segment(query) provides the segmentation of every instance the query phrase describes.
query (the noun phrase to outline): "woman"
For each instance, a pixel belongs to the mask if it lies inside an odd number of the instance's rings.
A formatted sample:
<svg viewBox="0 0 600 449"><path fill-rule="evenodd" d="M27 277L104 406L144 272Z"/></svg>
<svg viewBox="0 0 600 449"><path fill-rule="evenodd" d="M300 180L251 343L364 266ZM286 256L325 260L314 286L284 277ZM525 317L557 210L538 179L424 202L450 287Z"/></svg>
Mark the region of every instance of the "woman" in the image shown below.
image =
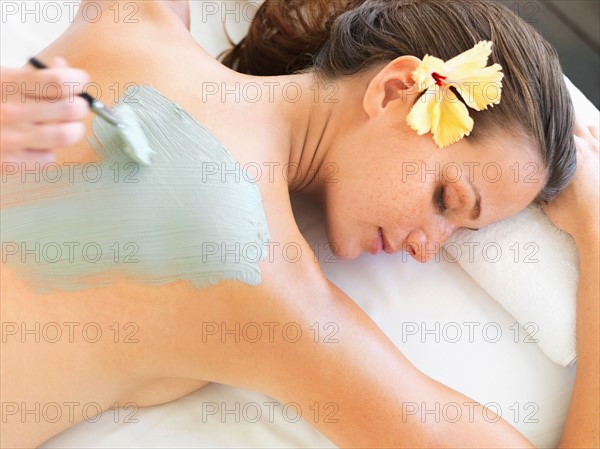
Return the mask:
<svg viewBox="0 0 600 449"><path fill-rule="evenodd" d="M464 404L463 416L469 416L469 399L419 373L350 299L325 279L311 256L291 259L277 249L292 241L306 255L311 252L294 222L288 193L303 192L321 200L327 215L327 232L338 257L353 258L364 252L408 250L417 260L426 261L455 228L479 228L510 216L536 200L550 201L573 180L575 157L571 106L555 54L537 34L500 6L485 3L378 1L319 3L339 7L328 10L334 24L316 58L316 69L285 76L254 77L235 73L212 59L198 46L166 2L140 2L136 23L117 23L107 4L98 22L85 21L85 3L70 29L37 57L43 61L60 54L89 73L106 94L129 83L152 86L207 128L242 166L274 167L273 174L256 179L271 240L270 257L258 262L260 281L221 280L201 288L185 280L148 285L125 275L82 290L56 290L42 294L9 261L2 266L2 317L8 323L94 323L105 331L116 323L136 323L135 345L126 345L103 339L93 344L81 339L51 343L9 338L3 345L2 400L10 404L99 403L104 408L131 402L143 406L173 400L213 381L261 391L281 401L297 403L305 411L315 404L336 403L337 422L315 422L316 428L341 447L531 447L506 421L488 422L477 413L472 421L430 423L402 413L405 402ZM412 74L426 53L448 60L483 40L494 41L492 60L504 68L502 101L492 109L474 114L475 124L472 135L441 151L429 135L418 135L405 121L418 97ZM597 192L590 188L589 178L597 180L597 151L580 144L582 166L573 184L549 210L557 223L574 236L581 250L582 270L579 303L579 365L572 407L564 435L564 447L595 441L598 400L588 389L596 389L597 359L597 286ZM208 338L206 321L230 331L248 323L293 323L306 330L315 322L338 323L337 345L316 344L309 333L293 343L277 336L254 343L233 338ZM3 419L2 442L7 447L35 446L74 423L67 413L56 420ZM479 168L492 163L507 171L515 164L534 163L540 170L532 183L505 178L487 183ZM100 158L88 144L82 144L57 153L59 164L95 162ZM450 164L474 168L474 176L451 182L441 168ZM435 175L401 176L408 163ZM274 4L258 13L266 20L279 7ZM155 221L172 225L157 207ZM182 201L186 209L202 208L204 204ZM249 85L261 96L241 94ZM576 130L582 138L591 141L588 130ZM115 206L114 221L127 211ZM167 130L170 124L154 121L155 126ZM292 85L304 95L284 91ZM257 19L256 29L270 21ZM321 17L317 8L307 17Z"/></svg>

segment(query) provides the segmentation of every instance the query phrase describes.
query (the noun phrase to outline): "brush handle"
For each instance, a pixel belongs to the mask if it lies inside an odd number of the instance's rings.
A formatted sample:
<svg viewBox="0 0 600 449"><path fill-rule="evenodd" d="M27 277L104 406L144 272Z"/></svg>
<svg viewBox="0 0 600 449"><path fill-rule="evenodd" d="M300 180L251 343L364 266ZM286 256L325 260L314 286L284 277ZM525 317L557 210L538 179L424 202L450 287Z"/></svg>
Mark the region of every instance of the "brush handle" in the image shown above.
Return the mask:
<svg viewBox="0 0 600 449"><path fill-rule="evenodd" d="M93 111L102 118L109 123L115 126L122 126L118 116L108 108L98 99L85 92L77 95L84 99L89 105L92 111ZM40 61L34 57L31 57L28 62L36 68L41 69L45 69L50 68L44 64Z"/></svg>
<svg viewBox="0 0 600 449"><path fill-rule="evenodd" d="M34 57L33 57L29 59L28 63L32 65L34 67L40 69L45 69L50 68L44 64L40 61ZM90 107L94 108L94 104L99 100L96 99L92 96L87 93L82 93L78 95L82 98L87 101Z"/></svg>

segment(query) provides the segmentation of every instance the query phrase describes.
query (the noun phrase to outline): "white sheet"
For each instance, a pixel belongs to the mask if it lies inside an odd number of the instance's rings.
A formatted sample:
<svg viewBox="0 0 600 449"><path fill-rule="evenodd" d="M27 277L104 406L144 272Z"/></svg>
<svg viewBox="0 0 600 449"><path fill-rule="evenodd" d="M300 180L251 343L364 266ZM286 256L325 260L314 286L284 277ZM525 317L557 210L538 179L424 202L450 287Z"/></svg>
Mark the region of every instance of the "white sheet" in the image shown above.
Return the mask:
<svg viewBox="0 0 600 449"><path fill-rule="evenodd" d="M563 368L551 362L534 343L526 343L524 330L458 266L444 261L421 265L402 255L364 256L355 261L326 263L326 252L322 249L319 259L326 275L357 302L377 323L416 366L430 376L485 404L496 403L495 410L539 447L556 447L565 418L575 371L575 367ZM134 417L137 423L123 423L127 411L122 411L118 418L113 412L104 413L97 422L83 422L50 440L43 446L48 448L175 447L332 447L330 443L310 427L307 421L288 422L276 406L273 422L269 419L266 403L272 400L261 394L221 385L212 385L171 403L139 410ZM68 23L65 15L56 24L41 20L22 22L19 17L3 15L1 63L17 67L57 36ZM196 20L193 32L212 54L217 54L226 42L222 34L221 14L198 16L197 10L202 10L200 3L193 5ZM295 208L300 226L309 243L318 241L318 248L324 248L326 241L319 215L312 204L295 199ZM229 14L227 29L239 35L247 24L247 8L243 14ZM207 415L206 410L213 403L224 403L227 410L234 409L236 403L240 403L240 415ZM254 415L242 414L242 410L250 411L256 402L263 411L263 419L255 423L249 422ZM589 108L584 96L577 94L578 107ZM495 333L497 329L502 330L498 340ZM474 329L473 337L469 338L469 329ZM457 340L457 329L463 333ZM229 7L236 2L228 1Z"/></svg>

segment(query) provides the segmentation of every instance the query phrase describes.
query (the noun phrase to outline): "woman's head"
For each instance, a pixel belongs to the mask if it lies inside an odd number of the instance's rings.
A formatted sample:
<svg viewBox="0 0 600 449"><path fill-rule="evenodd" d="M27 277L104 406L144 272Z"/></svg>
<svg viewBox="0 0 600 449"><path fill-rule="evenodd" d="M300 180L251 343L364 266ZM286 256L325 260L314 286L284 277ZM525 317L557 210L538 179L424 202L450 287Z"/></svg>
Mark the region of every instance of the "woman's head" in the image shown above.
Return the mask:
<svg viewBox="0 0 600 449"><path fill-rule="evenodd" d="M535 30L502 5L481 0L295 0L264 3L259 11L247 38L225 57L225 63L243 72L260 75L287 74L311 69L322 79L335 82L351 79L366 79L361 111L355 111L356 122L330 151L329 157L339 165L339 183L328 187L326 202L330 238L340 246L339 255L351 257L368 247L369 237L365 236L353 245L344 245L359 231L355 228L369 220L364 215L351 224L353 215L364 213L375 218L375 233L378 221L396 250L405 239L411 242L418 259L425 260L424 250L433 251L456 227L482 227L467 216L476 200L469 181L479 190L484 205L480 222L484 225L511 215L533 202L549 201L568 185L575 172L575 147L572 130L574 113L556 52ZM494 42L490 62L502 65L504 76L501 104L482 112L470 111L475 123L472 135L445 149L436 148L430 135L418 136L406 126L406 115L419 96L410 87L412 70L426 53L447 61L483 40ZM433 207L445 185L451 208L442 214ZM491 170L502 169L498 178ZM414 170L418 166L418 176L408 174ZM463 170L460 181L457 166ZM424 168L430 174L422 177Z"/></svg>

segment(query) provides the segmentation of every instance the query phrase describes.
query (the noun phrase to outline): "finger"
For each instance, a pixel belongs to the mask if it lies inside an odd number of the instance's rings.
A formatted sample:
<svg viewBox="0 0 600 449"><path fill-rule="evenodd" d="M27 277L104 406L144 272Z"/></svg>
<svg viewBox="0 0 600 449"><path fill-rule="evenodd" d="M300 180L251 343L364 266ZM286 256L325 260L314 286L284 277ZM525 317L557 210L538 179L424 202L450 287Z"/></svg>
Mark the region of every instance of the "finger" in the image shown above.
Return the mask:
<svg viewBox="0 0 600 449"><path fill-rule="evenodd" d="M17 100L27 97L55 99L78 95L83 92L86 85L91 81L88 73L82 70L73 68L60 68L38 69L26 66L20 69L2 69L2 88L3 96L5 101Z"/></svg>
<svg viewBox="0 0 600 449"><path fill-rule="evenodd" d="M588 142L585 138L578 136L580 135L575 135L574 138L576 146L577 152L577 158L578 160L584 157L583 153L589 146Z"/></svg>
<svg viewBox="0 0 600 449"><path fill-rule="evenodd" d="M42 165L48 164L56 161L55 153L50 150L26 150L18 154L20 158L26 165L38 163Z"/></svg>
<svg viewBox="0 0 600 449"><path fill-rule="evenodd" d="M551 218L552 213L555 211L556 207L557 200L555 198L554 200L550 202L547 204L543 204L542 203L541 208L548 217Z"/></svg>
<svg viewBox="0 0 600 449"><path fill-rule="evenodd" d="M0 153L4 157L5 154L9 154L16 153L23 149L22 142L24 141L23 134L15 129L8 129L4 128L0 134Z"/></svg>
<svg viewBox="0 0 600 449"><path fill-rule="evenodd" d="M594 137L594 139L598 140L600 139L599 135L599 131L598 127L594 126L588 126L588 129L593 137Z"/></svg>
<svg viewBox="0 0 600 449"><path fill-rule="evenodd" d="M598 158L599 146L598 140L594 139L593 137L587 138L582 138L578 136L574 136L577 152L577 158L578 168L577 173L579 174L580 171L579 168L584 161L592 161ZM580 176L584 176L583 174Z"/></svg>
<svg viewBox="0 0 600 449"><path fill-rule="evenodd" d="M34 170L56 161L55 153L49 150L41 151L29 151L25 150L14 154L2 154L2 162L5 164L17 164L19 171L28 170Z"/></svg>
<svg viewBox="0 0 600 449"><path fill-rule="evenodd" d="M574 134L580 137L584 138L588 137L592 137L592 133L591 135L590 130L583 122L583 121L578 118L577 118L574 125Z"/></svg>
<svg viewBox="0 0 600 449"><path fill-rule="evenodd" d="M51 102L47 101L36 101L28 97L25 102L11 102L0 105L0 124L4 126L9 125L15 125L24 123L61 122L69 122L83 119L88 115L89 111L88 103L80 97L73 97L75 98Z"/></svg>
<svg viewBox="0 0 600 449"><path fill-rule="evenodd" d="M21 146L22 148L37 149L52 149L64 147L71 145L79 141L85 135L85 128L82 122L67 122L69 123L49 124L43 124L34 126L24 137Z"/></svg>

